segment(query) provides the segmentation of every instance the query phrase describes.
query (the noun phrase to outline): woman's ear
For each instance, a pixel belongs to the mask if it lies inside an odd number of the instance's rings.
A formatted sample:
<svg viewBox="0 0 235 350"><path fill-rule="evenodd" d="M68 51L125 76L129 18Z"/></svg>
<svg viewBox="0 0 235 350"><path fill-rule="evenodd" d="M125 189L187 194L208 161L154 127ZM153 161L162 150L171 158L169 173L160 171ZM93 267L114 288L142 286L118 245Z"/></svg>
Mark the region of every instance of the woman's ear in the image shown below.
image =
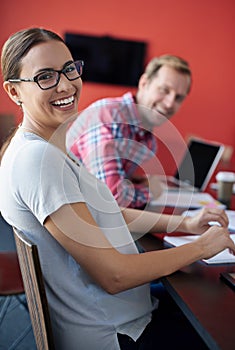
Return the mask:
<svg viewBox="0 0 235 350"><path fill-rule="evenodd" d="M17 90L18 90L13 83L9 82L10 81L6 81L3 83L3 87L6 92L8 95L12 100L12 101L18 105L21 105L22 103L20 99L20 96Z"/></svg>

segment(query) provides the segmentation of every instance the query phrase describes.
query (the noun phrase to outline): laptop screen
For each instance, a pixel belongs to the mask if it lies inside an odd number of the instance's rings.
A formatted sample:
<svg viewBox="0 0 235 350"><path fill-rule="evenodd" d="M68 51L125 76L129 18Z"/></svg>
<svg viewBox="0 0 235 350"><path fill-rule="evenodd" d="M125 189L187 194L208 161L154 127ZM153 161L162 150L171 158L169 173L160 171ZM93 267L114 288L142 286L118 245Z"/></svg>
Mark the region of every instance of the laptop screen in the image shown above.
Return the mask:
<svg viewBox="0 0 235 350"><path fill-rule="evenodd" d="M188 145L188 149L185 154L174 176L176 179L187 183L202 191L205 189L220 159L224 148L221 144L218 144L208 141L192 139Z"/></svg>

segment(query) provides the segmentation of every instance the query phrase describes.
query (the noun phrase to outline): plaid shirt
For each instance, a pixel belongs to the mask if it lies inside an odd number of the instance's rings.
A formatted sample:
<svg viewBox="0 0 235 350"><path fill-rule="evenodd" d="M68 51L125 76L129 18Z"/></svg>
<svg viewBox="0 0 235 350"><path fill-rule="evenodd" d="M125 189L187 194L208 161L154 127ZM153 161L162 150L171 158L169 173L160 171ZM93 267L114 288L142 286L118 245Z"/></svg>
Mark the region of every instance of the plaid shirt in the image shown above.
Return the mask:
<svg viewBox="0 0 235 350"><path fill-rule="evenodd" d="M127 93L120 98L108 98L100 100L92 104L79 115L68 131L67 136L67 147L80 161L86 168L98 178L106 183L112 192L119 205L125 207L131 207L135 208L144 206L150 199L150 195L148 186L138 183L132 182L132 176L143 163L156 155L156 139L152 133L142 128L140 117L131 93Z"/></svg>

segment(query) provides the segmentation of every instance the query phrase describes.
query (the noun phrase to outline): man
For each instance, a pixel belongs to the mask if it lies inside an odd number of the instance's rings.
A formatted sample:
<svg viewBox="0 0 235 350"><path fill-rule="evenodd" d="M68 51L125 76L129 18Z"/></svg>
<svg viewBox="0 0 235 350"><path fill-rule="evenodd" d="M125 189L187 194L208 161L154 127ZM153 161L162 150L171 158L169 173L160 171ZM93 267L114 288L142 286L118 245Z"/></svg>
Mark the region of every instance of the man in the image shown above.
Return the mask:
<svg viewBox="0 0 235 350"><path fill-rule="evenodd" d="M155 157L157 148L156 139L152 132L153 128L161 125L175 114L190 91L191 85L191 72L188 63L180 57L168 55L152 58L139 80L138 88L135 96L128 92L121 97L101 99L92 104L79 115L68 131L67 138L67 146L87 168L91 172L104 182L106 182L121 207L143 208L152 199L158 197L161 192L161 186L157 175L136 175L136 170L142 167L144 162Z"/></svg>

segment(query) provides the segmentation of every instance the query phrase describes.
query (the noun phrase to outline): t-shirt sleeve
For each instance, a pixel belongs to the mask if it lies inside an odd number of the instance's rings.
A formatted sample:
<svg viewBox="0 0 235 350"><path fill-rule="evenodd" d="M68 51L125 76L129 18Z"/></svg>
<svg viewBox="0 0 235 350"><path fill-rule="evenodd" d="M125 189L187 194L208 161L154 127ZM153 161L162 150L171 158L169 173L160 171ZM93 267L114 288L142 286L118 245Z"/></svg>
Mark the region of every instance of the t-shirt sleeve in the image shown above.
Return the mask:
<svg viewBox="0 0 235 350"><path fill-rule="evenodd" d="M36 217L42 225L46 218L65 204L80 202L85 202L79 186L79 167L66 159L66 156L62 152L52 145L35 141L30 147L26 147L21 153L21 161L19 160L15 163L18 168L17 174L22 174L22 181L18 181L18 186L15 190L19 201L23 201ZM78 168L76 174L75 167Z"/></svg>

